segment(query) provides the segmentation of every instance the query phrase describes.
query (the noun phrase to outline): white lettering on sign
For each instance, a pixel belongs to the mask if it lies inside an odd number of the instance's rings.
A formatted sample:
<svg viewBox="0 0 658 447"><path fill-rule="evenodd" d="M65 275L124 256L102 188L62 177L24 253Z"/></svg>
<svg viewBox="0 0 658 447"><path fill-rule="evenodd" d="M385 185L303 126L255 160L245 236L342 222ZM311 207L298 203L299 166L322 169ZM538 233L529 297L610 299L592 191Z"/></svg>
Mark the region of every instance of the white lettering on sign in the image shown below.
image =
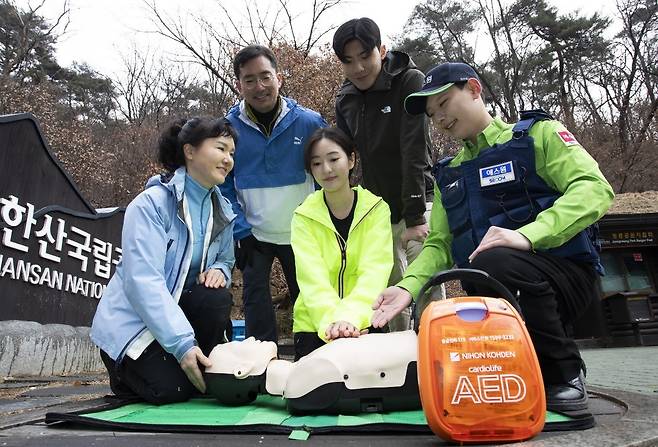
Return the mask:
<svg viewBox="0 0 658 447"><path fill-rule="evenodd" d="M95 282L94 282L69 274L67 278L65 290L77 294L81 294L90 297L100 299L105 288L105 285Z"/></svg>
<svg viewBox="0 0 658 447"><path fill-rule="evenodd" d="M10 195L8 199L0 198L0 205L2 205L0 216L7 227L2 230L3 234L2 241L3 245L20 251L27 252L29 247L12 240L13 228L18 227L24 220L24 213L28 213L26 228L24 233L30 232L28 228L32 226L34 207L29 203L27 208L20 205L17 197Z"/></svg>
<svg viewBox="0 0 658 447"><path fill-rule="evenodd" d="M44 285L61 291L63 279L63 273L35 264L21 260L16 261L10 257L5 260L4 255L0 255L0 277L8 277L13 280L18 280L35 285Z"/></svg>
<svg viewBox="0 0 658 447"><path fill-rule="evenodd" d="M46 214L45 216L44 223L41 229L36 231L35 234L39 239L39 256L45 259L58 263L61 261L61 257L54 254L48 253L48 244L55 244L55 251L60 252L62 251L63 243L68 234L64 231L65 223L63 219L57 218L58 226L56 232L56 237L53 237L51 229L52 219L50 215ZM45 235L45 240L43 239Z"/></svg>
<svg viewBox="0 0 658 447"><path fill-rule="evenodd" d="M71 274L64 275L64 273L38 264L12 258L0 254L0 277L16 280L35 285L48 287L52 289L60 290L92 298L100 299L107 285L101 283L87 280Z"/></svg>
<svg viewBox="0 0 658 447"><path fill-rule="evenodd" d="M469 400L475 404L488 403L513 403L518 402L524 399L526 395L526 386L524 380L519 376L515 374L493 374L489 375L479 375L473 376L474 384L469 376L460 376L453 394L451 402L454 405L460 404L462 400Z"/></svg>
<svg viewBox="0 0 658 447"><path fill-rule="evenodd" d="M29 203L22 205L16 196L10 195L6 198L0 197L0 223L2 227L1 245L27 254L30 248L23 242L29 240L32 236L38 238L39 250L39 257L55 263L60 263L63 256L67 255L71 258L79 260L81 272L87 272L89 258L94 260L94 274L100 278L109 279L111 275L111 266L119 264L122 254L121 247L114 247L112 243L96 238L86 231L72 225L66 228L66 222L60 218L56 218L57 224L53 230L53 217L48 214L42 216L43 221L40 227L34 216L34 206ZM64 250L65 245L74 248L71 250ZM25 226L22 231L18 230L21 225Z"/></svg>

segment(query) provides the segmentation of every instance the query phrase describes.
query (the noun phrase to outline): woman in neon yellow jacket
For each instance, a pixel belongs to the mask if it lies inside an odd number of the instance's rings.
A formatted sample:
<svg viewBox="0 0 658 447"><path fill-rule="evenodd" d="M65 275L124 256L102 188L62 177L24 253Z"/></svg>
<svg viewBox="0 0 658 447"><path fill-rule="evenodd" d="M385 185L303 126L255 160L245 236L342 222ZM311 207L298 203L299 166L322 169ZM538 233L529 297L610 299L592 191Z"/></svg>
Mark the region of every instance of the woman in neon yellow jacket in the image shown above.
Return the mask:
<svg viewBox="0 0 658 447"><path fill-rule="evenodd" d="M392 238L389 207L383 200L359 186L351 189L348 176L356 161L353 142L337 128L321 128L315 132L307 143L304 154L305 166L322 188L311 195L295 210L292 221L291 244L294 252L297 276L300 292L294 307L293 324L296 358L300 358L331 340L346 337L357 337L370 326L373 302L380 290L386 286L393 265Z"/></svg>

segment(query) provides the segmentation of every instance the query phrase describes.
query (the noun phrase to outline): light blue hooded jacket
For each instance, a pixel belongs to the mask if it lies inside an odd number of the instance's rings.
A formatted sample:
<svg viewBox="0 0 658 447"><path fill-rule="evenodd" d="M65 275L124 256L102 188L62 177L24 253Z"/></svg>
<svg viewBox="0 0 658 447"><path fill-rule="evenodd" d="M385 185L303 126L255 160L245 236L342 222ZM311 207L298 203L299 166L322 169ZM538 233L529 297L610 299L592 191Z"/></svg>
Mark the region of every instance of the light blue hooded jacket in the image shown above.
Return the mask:
<svg viewBox="0 0 658 447"><path fill-rule="evenodd" d="M146 189L133 200L126 209L122 233L123 256L99 303L94 317L90 334L92 341L116 361L121 361L125 354L136 359L152 340L157 340L164 349L175 356L179 362L196 343L193 329L178 304L192 256L192 243L191 220L185 211L187 204L183 194L185 182L185 167L175 170L174 177L154 176L147 182ZM205 239L202 271L212 268L223 270L229 288L234 262L233 241L233 222L235 218L230 202L224 198L217 187L212 196L212 229Z"/></svg>

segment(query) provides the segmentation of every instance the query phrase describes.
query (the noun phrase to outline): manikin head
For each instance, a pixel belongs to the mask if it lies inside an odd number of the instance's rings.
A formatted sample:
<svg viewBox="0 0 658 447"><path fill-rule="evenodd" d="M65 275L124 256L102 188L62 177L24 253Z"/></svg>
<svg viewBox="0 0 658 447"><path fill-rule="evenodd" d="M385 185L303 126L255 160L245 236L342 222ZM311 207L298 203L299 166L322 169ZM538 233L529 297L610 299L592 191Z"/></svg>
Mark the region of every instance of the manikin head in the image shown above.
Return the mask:
<svg viewBox="0 0 658 447"><path fill-rule="evenodd" d="M264 392L265 376L267 368L271 361L277 357L277 347L274 342L266 341L259 341L252 337L242 340L217 345L208 356L213 365L205 370L204 377L208 388L208 392L224 404L235 405L247 404L255 400L259 393Z"/></svg>

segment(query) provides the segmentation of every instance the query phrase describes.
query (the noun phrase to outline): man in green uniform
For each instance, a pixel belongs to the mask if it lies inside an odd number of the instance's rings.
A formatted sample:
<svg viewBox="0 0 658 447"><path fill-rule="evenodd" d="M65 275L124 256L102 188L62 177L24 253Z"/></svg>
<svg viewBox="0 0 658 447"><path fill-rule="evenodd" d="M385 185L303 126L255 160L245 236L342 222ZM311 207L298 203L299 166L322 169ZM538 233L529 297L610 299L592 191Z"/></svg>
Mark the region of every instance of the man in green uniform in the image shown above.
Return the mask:
<svg viewBox="0 0 658 447"><path fill-rule="evenodd" d="M482 87L477 75L471 67L462 63L444 63L429 71L421 90L406 97L405 108L409 114L427 113L439 131L463 142L463 149L453 158L440 161L433 172L437 183L430 222L430 233L418 258L412 263L399 283L384 290L374 303L373 326L380 327L409 304L432 274L455 265L483 270L506 286L517 298L515 305L523 315L538 356L545 384L548 410L575 411L587 408L587 397L582 372L584 365L574 341L565 330L588 306L596 295L595 281L598 273L602 273L593 225L611 205L614 193L593 159L564 126L540 110L523 114L518 124L512 125L490 116L481 97ZM491 292L476 285L463 284L468 292L491 296Z"/></svg>

